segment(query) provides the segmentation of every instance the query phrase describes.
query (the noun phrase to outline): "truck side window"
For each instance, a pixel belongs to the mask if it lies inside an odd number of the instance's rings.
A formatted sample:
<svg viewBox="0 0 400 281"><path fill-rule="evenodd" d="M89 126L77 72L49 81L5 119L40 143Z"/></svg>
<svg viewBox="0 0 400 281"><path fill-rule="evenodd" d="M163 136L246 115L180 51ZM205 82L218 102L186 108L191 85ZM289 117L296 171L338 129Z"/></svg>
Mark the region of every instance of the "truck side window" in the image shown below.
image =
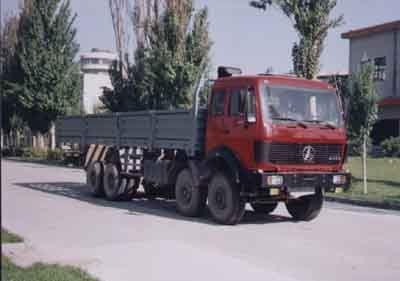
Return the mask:
<svg viewBox="0 0 400 281"><path fill-rule="evenodd" d="M234 90L231 92L230 99L229 111L229 115L234 116L239 116L239 115L244 113L245 111L246 93L244 89L239 89L241 90Z"/></svg>
<svg viewBox="0 0 400 281"><path fill-rule="evenodd" d="M212 98L212 115L223 115L224 113L224 107L225 93L223 92L214 92Z"/></svg>
<svg viewBox="0 0 400 281"><path fill-rule="evenodd" d="M255 115L256 113L256 98L254 90L254 88L249 88L248 90L250 105L248 108L249 114Z"/></svg>

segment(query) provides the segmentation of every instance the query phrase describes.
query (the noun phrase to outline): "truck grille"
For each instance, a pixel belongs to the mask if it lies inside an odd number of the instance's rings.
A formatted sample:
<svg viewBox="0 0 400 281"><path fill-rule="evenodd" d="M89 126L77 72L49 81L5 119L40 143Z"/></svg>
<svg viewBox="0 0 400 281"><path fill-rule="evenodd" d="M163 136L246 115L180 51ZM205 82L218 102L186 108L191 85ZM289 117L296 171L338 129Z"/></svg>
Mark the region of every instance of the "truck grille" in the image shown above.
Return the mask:
<svg viewBox="0 0 400 281"><path fill-rule="evenodd" d="M267 162L277 164L338 164L341 160L343 146L340 144L304 144L282 143L267 143L257 142L255 148L255 160L258 162Z"/></svg>

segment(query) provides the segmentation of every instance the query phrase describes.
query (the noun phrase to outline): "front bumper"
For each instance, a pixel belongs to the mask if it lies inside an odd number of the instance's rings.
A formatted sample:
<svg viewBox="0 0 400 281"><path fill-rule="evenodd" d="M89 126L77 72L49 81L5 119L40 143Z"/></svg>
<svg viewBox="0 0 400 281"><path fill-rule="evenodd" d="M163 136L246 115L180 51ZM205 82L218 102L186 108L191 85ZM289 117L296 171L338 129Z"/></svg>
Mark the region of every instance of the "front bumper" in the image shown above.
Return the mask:
<svg viewBox="0 0 400 281"><path fill-rule="evenodd" d="M269 190L273 188L278 189L282 192L288 193L295 192L303 192L314 191L318 188L323 190L326 192L333 192L337 191L337 188L342 188L346 190L350 187L351 173L340 172L334 173L304 173L296 172L274 173L266 173L262 172L261 175L261 182L260 187L261 191L265 190ZM268 183L268 176L281 176L283 179L282 183L278 185L272 185ZM335 176L343 176L345 179L345 183L335 184L333 180Z"/></svg>

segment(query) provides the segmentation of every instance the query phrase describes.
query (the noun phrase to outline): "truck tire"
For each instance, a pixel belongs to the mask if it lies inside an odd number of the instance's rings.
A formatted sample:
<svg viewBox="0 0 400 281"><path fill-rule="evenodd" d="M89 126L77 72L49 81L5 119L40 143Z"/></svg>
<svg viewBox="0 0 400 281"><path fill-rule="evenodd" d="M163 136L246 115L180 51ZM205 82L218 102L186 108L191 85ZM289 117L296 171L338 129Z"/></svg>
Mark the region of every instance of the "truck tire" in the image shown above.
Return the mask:
<svg viewBox="0 0 400 281"><path fill-rule="evenodd" d="M136 179L128 178L124 178L121 180L120 187L120 198L118 199L125 201L129 201L133 199L137 192L137 190L139 186L139 184Z"/></svg>
<svg viewBox="0 0 400 281"><path fill-rule="evenodd" d="M314 195L306 195L299 198L290 200L286 203L286 207L290 215L296 220L310 221L316 218L319 214L322 208L323 202L323 195L321 191L317 191Z"/></svg>
<svg viewBox="0 0 400 281"><path fill-rule="evenodd" d="M273 203L251 203L251 206L253 210L257 213L264 214L268 214L273 212L276 208L278 204L279 203L275 202Z"/></svg>
<svg viewBox="0 0 400 281"><path fill-rule="evenodd" d="M109 163L105 165L104 172L104 188L105 194L107 199L113 201L120 200L121 198L121 179L119 171L116 165L112 163Z"/></svg>
<svg viewBox="0 0 400 281"><path fill-rule="evenodd" d="M101 162L96 161L96 162L91 163L91 164L88 168L86 173L87 185L89 186L91 194L96 197L100 197L104 196L103 174L103 166Z"/></svg>
<svg viewBox="0 0 400 281"><path fill-rule="evenodd" d="M208 207L213 218L216 222L221 224L232 225L236 224L240 221L243 216L245 209L245 203L240 197L239 189L237 185L232 182L228 176L223 173L216 173L212 178L209 185L208 194Z"/></svg>
<svg viewBox="0 0 400 281"><path fill-rule="evenodd" d="M176 182L175 187L175 196L178 209L182 215L191 217L195 217L200 215L204 209L206 202L206 194L205 189L199 187L195 187L193 179L192 174L187 167L179 172Z"/></svg>

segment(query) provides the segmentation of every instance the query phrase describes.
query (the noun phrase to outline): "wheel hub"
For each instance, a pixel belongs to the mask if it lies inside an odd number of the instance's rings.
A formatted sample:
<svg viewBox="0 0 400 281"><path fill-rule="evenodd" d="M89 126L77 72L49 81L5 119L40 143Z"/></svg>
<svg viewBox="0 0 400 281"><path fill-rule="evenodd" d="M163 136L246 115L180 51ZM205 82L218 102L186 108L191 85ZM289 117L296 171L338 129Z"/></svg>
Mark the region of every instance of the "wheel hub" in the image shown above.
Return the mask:
<svg viewBox="0 0 400 281"><path fill-rule="evenodd" d="M182 190L182 195L185 203L190 203L192 195L192 191L190 186L186 185L185 184Z"/></svg>
<svg viewBox="0 0 400 281"><path fill-rule="evenodd" d="M226 196L224 190L220 189L219 188L216 192L215 197L215 202L218 209L222 210L226 208Z"/></svg>

